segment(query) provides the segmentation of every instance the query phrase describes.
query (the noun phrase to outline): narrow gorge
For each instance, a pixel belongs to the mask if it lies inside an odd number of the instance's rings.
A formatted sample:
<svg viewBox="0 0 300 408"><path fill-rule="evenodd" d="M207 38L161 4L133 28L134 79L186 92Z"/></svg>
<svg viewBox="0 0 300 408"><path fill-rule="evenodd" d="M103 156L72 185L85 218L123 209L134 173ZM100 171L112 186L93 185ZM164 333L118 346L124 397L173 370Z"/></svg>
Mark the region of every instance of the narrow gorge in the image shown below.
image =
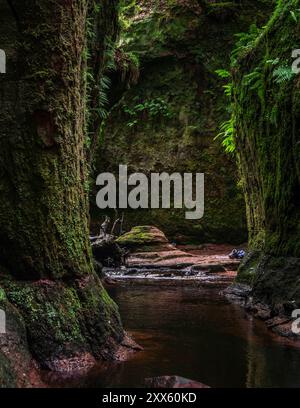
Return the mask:
<svg viewBox="0 0 300 408"><path fill-rule="evenodd" d="M299 388L300 350L300 166L299 128L300 120L300 0L237 0L226 2L207 0L0 0L0 388ZM196 219L187 215L199 209Z"/></svg>

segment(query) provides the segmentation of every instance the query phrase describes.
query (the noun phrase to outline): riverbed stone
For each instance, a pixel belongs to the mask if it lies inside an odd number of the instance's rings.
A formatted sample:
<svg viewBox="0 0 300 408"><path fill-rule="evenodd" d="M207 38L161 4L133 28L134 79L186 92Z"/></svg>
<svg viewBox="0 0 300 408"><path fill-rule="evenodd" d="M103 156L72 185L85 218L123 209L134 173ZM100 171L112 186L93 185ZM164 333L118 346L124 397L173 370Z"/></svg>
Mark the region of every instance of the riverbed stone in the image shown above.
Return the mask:
<svg viewBox="0 0 300 408"><path fill-rule="evenodd" d="M122 247L130 250L130 254L127 258L127 266L130 268L144 269L153 268L160 269L184 270L186 267L191 269L185 273L195 274L200 272L211 273L223 273L227 271L236 271L240 262L239 260L231 260L228 255L233 247L225 247L221 246L221 251L218 245L202 245L192 250L185 250L184 246L177 247L169 242L164 233L154 226L137 226L127 233L117 239L117 243Z"/></svg>
<svg viewBox="0 0 300 408"><path fill-rule="evenodd" d="M118 238L116 242L121 246L132 249L139 252L152 252L153 250L158 251L171 248L168 240L163 232L154 226L136 226L127 233Z"/></svg>
<svg viewBox="0 0 300 408"><path fill-rule="evenodd" d="M199 382L182 377L178 376L160 376L162 377L146 378L145 380L145 384L147 388L210 388L209 386Z"/></svg>

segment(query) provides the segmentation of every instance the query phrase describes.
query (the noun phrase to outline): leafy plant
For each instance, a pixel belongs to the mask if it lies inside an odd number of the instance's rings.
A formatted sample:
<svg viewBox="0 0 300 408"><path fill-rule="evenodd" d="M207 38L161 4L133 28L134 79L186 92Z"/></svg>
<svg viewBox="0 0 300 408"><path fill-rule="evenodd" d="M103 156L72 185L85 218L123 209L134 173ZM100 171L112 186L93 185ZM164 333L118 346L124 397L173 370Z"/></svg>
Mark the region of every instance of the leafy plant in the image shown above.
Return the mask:
<svg viewBox="0 0 300 408"><path fill-rule="evenodd" d="M300 9L295 9L297 10L293 11L291 9L290 14L292 18L295 23L298 23Z"/></svg>
<svg viewBox="0 0 300 408"><path fill-rule="evenodd" d="M229 84L223 86L225 95L230 98L231 98L233 90L233 83L229 83Z"/></svg>
<svg viewBox="0 0 300 408"><path fill-rule="evenodd" d="M126 84L129 88L133 84L137 83L140 73L140 62L138 54L133 52L126 52L120 47L118 47L115 52L115 62L118 70L121 74L121 78L122 82L126 82Z"/></svg>
<svg viewBox="0 0 300 408"><path fill-rule="evenodd" d="M262 29L258 28L255 23L250 27L249 32L241 33L236 34L237 40L234 50L232 52L231 57L231 61L233 65L234 65L238 57L247 53L252 48L262 32Z"/></svg>
<svg viewBox="0 0 300 408"><path fill-rule="evenodd" d="M278 125L278 106L276 105L272 107L271 111L267 112L266 115L266 119L273 125L277 127Z"/></svg>
<svg viewBox="0 0 300 408"><path fill-rule="evenodd" d="M221 78L229 78L231 76L230 72L224 69L220 69L215 71L217 75Z"/></svg>
<svg viewBox="0 0 300 408"><path fill-rule="evenodd" d="M285 65L284 66L280 66L275 69L273 73L273 78L275 79L275 83L280 84L284 82L286 82L292 79L295 74L294 73L291 66Z"/></svg>
<svg viewBox="0 0 300 408"><path fill-rule="evenodd" d="M151 118L159 116L170 119L174 116L173 112L170 108L167 102L162 98L158 97L150 100L143 101L138 103L132 107L126 106L123 107L124 112L130 117L130 121L127 124L128 127L132 127L138 124L138 120L141 113L145 113Z"/></svg>
<svg viewBox="0 0 300 408"><path fill-rule="evenodd" d="M233 114L232 114L230 119L222 124L220 128L220 133L215 137L215 141L217 139L221 139L222 141L222 145L224 148L226 153L234 153L236 148L235 141L235 119Z"/></svg>
<svg viewBox="0 0 300 408"><path fill-rule="evenodd" d="M215 71L218 76L223 79L227 78L226 79L231 77L231 76L230 72L224 69L220 69ZM232 82L231 82L227 84L222 87L226 90L224 91L226 96L231 98L232 94L232 90L233 86Z"/></svg>
<svg viewBox="0 0 300 408"><path fill-rule="evenodd" d="M280 60L277 56L277 58L269 60L266 61L266 64L269 65L275 66L276 65L280 62Z"/></svg>
<svg viewBox="0 0 300 408"><path fill-rule="evenodd" d="M265 103L265 80L264 73L259 66L254 71L244 77L244 82L246 86L249 86L249 89L256 92L260 100L263 107L264 107Z"/></svg>
<svg viewBox="0 0 300 408"><path fill-rule="evenodd" d="M235 149L236 149L234 137L235 133L235 118L232 112L232 104L230 104L230 108L231 116L229 120L224 122L220 127L220 133L213 140L221 139L223 143L221 143L224 148L225 152L230 154L234 153ZM225 95L231 100L233 92L233 82L231 81L223 86ZM219 70L215 71L219 77L224 78L231 78L230 72L224 69Z"/></svg>
<svg viewBox="0 0 300 408"><path fill-rule="evenodd" d="M111 81L109 77L110 72L114 71L116 69L115 58L115 45L108 40L110 39L106 39L106 48L104 54L104 62L102 70L102 74L99 81L99 93L98 106L95 110L100 118L102 120L106 119L108 115L108 107L109 103L108 98L108 92L111 87ZM93 84L95 87L95 81L93 78Z"/></svg>
<svg viewBox="0 0 300 408"><path fill-rule="evenodd" d="M101 79L100 80L99 102L99 107L97 111L101 119L106 119L108 115L108 112L107 107L109 102L108 100L107 93L111 86L111 82L110 78L104 75L103 75Z"/></svg>

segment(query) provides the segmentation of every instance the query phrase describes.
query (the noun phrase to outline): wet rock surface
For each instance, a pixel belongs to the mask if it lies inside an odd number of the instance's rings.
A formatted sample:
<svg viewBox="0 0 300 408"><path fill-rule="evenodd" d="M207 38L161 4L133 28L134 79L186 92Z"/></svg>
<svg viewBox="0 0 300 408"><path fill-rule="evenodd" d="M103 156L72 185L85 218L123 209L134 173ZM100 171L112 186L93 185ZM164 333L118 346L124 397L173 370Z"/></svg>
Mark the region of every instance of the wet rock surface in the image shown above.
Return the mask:
<svg viewBox="0 0 300 408"><path fill-rule="evenodd" d="M26 329L24 321L21 315L10 303L4 296L0 300L0 308L6 312L6 332L0 334L0 388L33 387L43 387L44 385L40 377L39 368L37 363L32 357L30 352L26 334ZM1 293L4 293L1 288L0 287Z"/></svg>
<svg viewBox="0 0 300 408"><path fill-rule="evenodd" d="M178 247L169 243L164 233L154 226L134 227L130 232L120 237L117 241L123 250L131 251L126 258L126 268L124 265L120 268L104 268L103 273L115 282L133 282L137 284L176 286L177 285L214 284L227 285L232 282L236 275L236 271L240 262L237 260L231 260L228 256L232 250L232 246L228 245L182 245Z"/></svg>
<svg viewBox="0 0 300 408"><path fill-rule="evenodd" d="M218 245L186 246L177 247L169 243L163 232L157 228L152 226L134 227L129 233L120 237L117 241L122 246L131 250L126 263L128 268L143 269L158 269L183 270L190 267L190 274L195 274L198 272L219 272L234 271L238 269L240 261L230 259L228 255L232 250L232 246Z"/></svg>
<svg viewBox="0 0 300 408"><path fill-rule="evenodd" d="M127 360L135 353L144 350L142 349L144 348L137 344L129 334L125 332L125 334L124 338L120 344L119 348L118 349L115 354L115 360L118 361L123 361L123 362Z"/></svg>
<svg viewBox="0 0 300 408"><path fill-rule="evenodd" d="M145 379L145 384L147 388L210 388L210 387L206 385L199 382L188 379L178 376L163 376L159 377L149 378Z"/></svg>
<svg viewBox="0 0 300 408"><path fill-rule="evenodd" d="M28 340L30 344L30 353L42 368L55 371L68 371L88 369L98 360L115 359L115 354L123 338L123 332L116 304L109 297L96 275L88 275L70 282L66 282L46 280L32 281L15 281L7 277L0 282L4 289L9 303L22 319L23 328L21 340L21 345ZM105 314L108 319L102 319Z"/></svg>
<svg viewBox="0 0 300 408"><path fill-rule="evenodd" d="M300 324L296 327L296 317L292 318L292 313L296 306L290 303L286 304L278 304L273 307L262 302L253 295L253 289L248 285L244 284L234 283L234 284L225 289L223 292L227 299L245 308L245 310L256 318L263 321L271 331L281 336L289 338L296 341L300 346Z"/></svg>
<svg viewBox="0 0 300 408"><path fill-rule="evenodd" d="M236 284L229 286L224 292L225 296L230 300L234 302L243 306L245 306L246 303L249 295L250 295L251 291L251 287L249 285L243 284Z"/></svg>

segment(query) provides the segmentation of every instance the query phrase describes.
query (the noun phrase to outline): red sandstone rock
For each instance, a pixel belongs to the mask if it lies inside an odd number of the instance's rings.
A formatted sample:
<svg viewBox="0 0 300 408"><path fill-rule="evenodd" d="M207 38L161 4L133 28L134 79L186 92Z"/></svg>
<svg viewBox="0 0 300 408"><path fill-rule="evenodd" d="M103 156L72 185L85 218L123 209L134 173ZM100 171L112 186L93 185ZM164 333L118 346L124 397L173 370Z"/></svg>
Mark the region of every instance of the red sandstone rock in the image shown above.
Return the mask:
<svg viewBox="0 0 300 408"><path fill-rule="evenodd" d="M147 388L210 388L210 387L204 384L188 379L178 376L161 376L163 377L159 377L149 378L145 379L145 384Z"/></svg>

